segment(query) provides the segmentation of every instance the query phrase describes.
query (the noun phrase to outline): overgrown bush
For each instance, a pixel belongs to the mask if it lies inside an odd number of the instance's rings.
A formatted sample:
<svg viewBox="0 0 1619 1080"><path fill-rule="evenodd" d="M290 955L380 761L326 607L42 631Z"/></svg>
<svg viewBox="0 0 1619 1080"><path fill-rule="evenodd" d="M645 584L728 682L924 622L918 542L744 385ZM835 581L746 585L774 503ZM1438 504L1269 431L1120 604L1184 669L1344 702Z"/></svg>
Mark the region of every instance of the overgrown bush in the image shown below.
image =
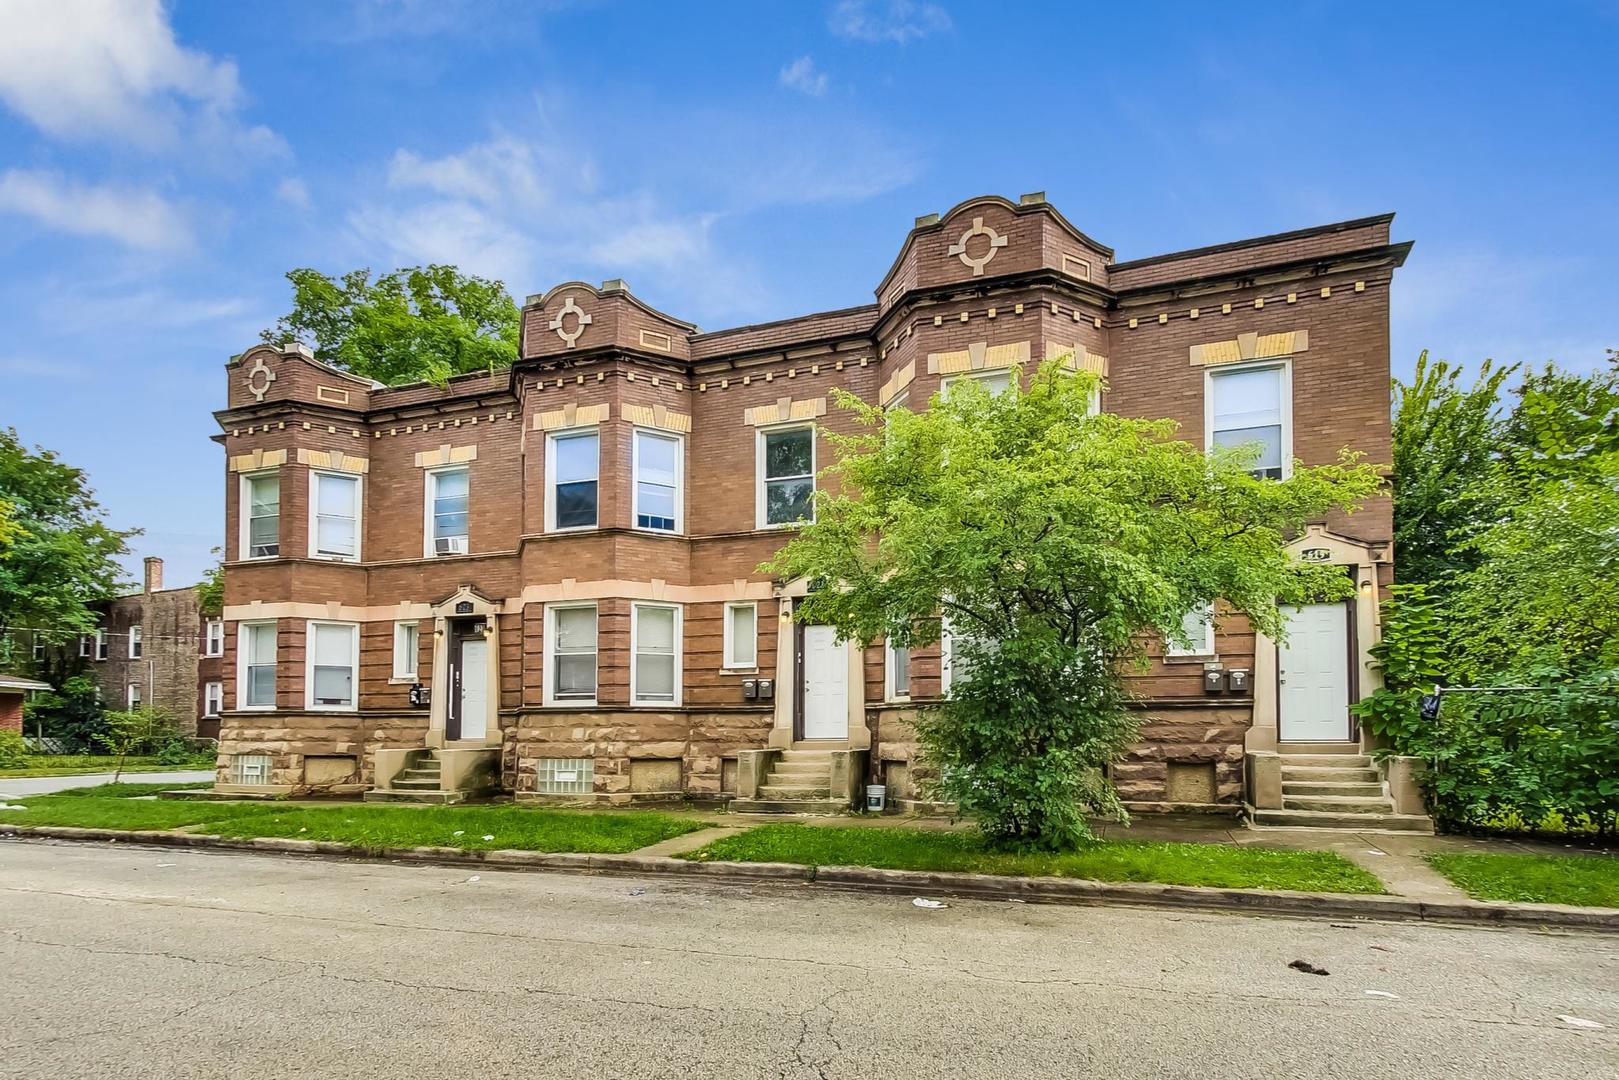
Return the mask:
<svg viewBox="0 0 1619 1080"><path fill-rule="evenodd" d="M98 737L106 731L106 711L93 680L87 675L80 674L65 678L57 689L34 695L25 706L25 730L31 733L40 732L46 737L64 740L75 752L86 753L101 746Z"/></svg>
<svg viewBox="0 0 1619 1080"><path fill-rule="evenodd" d="M21 733L9 730L0 730L0 769L19 768L25 766L27 759L27 746Z"/></svg>

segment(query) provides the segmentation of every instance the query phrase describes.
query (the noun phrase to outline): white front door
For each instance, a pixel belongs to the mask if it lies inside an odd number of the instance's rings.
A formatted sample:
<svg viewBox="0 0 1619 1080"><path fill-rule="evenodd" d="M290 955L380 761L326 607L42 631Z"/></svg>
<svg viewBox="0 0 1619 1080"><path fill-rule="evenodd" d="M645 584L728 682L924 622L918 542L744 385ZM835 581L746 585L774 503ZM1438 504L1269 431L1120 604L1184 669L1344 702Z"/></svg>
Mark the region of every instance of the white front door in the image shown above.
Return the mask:
<svg viewBox="0 0 1619 1080"><path fill-rule="evenodd" d="M848 735L848 697L849 647L847 642L839 643L831 626L809 625L804 627L803 663L804 707L803 738L808 739L846 739Z"/></svg>
<svg viewBox="0 0 1619 1080"><path fill-rule="evenodd" d="M1350 702L1348 610L1344 604L1316 604L1283 609L1287 622L1287 641L1278 650L1279 704L1279 738L1284 741L1347 741L1352 736L1348 708Z"/></svg>
<svg viewBox="0 0 1619 1080"><path fill-rule="evenodd" d="M487 727L487 708L488 640L480 636L463 639L461 646L460 671L460 727L459 738L465 740L481 740L485 738Z"/></svg>

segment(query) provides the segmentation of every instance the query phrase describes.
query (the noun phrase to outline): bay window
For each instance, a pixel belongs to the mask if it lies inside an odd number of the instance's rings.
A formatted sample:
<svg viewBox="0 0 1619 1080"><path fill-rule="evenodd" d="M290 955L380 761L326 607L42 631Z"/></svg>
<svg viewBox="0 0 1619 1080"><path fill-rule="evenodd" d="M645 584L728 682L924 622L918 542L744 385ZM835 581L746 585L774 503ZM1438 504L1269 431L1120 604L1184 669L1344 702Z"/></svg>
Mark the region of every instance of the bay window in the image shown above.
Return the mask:
<svg viewBox="0 0 1619 1080"><path fill-rule="evenodd" d="M680 701L680 608L669 605L638 603L632 605L631 644L631 704L636 705L678 705Z"/></svg>
<svg viewBox="0 0 1619 1080"><path fill-rule="evenodd" d="M279 475L274 472L243 475L241 489L242 532L240 557L245 559L273 557L279 555Z"/></svg>
<svg viewBox="0 0 1619 1080"><path fill-rule="evenodd" d="M635 430L633 446L634 520L637 528L676 532L680 531L682 440L677 437L644 430Z"/></svg>
<svg viewBox="0 0 1619 1080"><path fill-rule="evenodd" d="M239 627L238 661L239 679L237 704L240 709L272 709L276 703L276 676L277 626L275 622L243 622Z"/></svg>
<svg viewBox="0 0 1619 1080"><path fill-rule="evenodd" d="M547 503L548 527L555 530L594 527L598 522L599 434L593 430L552 434L548 440L547 468L550 474Z"/></svg>
<svg viewBox="0 0 1619 1080"><path fill-rule="evenodd" d="M545 671L544 702L548 705L594 705L597 691L597 609L595 604L547 606L547 625L544 640Z"/></svg>
<svg viewBox="0 0 1619 1080"><path fill-rule="evenodd" d="M360 478L356 475L320 472L312 472L310 517L311 523L311 553L316 557L350 561L359 559Z"/></svg>
<svg viewBox="0 0 1619 1080"><path fill-rule="evenodd" d="M355 708L359 641L359 626L353 623L312 622L307 625L306 655L306 704L310 709L327 710L351 710Z"/></svg>

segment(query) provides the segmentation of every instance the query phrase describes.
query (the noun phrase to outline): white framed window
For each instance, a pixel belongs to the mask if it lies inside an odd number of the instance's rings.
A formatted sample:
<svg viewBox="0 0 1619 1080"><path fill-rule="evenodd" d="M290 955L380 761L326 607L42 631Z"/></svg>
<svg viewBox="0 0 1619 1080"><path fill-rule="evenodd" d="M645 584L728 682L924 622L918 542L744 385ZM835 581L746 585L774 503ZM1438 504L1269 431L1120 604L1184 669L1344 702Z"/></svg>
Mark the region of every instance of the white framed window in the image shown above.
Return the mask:
<svg viewBox="0 0 1619 1080"><path fill-rule="evenodd" d="M632 705L679 705L681 697L681 609L675 605L634 603L632 607L630 692Z"/></svg>
<svg viewBox="0 0 1619 1080"><path fill-rule="evenodd" d="M95 633L95 660L104 661L109 658L109 643L108 632L104 629L98 629Z"/></svg>
<svg viewBox="0 0 1619 1080"><path fill-rule="evenodd" d="M238 672L237 705L239 709L274 709L276 701L277 625L272 621L240 623L237 662Z"/></svg>
<svg viewBox="0 0 1619 1080"><path fill-rule="evenodd" d="M634 429L632 459L634 494L634 523L637 528L679 533L682 529L683 475L683 441L680 437L642 429Z"/></svg>
<svg viewBox="0 0 1619 1080"><path fill-rule="evenodd" d="M725 604L723 636L723 667L752 670L757 667L757 627L758 621L757 604L752 601Z"/></svg>
<svg viewBox="0 0 1619 1080"><path fill-rule="evenodd" d="M352 623L310 621L307 625L306 652L306 705L313 710L352 710L356 708L359 653L359 625Z"/></svg>
<svg viewBox="0 0 1619 1080"><path fill-rule="evenodd" d="M44 661L46 652L46 642L44 636L36 631L31 634L31 653L33 662L37 665Z"/></svg>
<svg viewBox="0 0 1619 1080"><path fill-rule="evenodd" d="M905 701L910 699L911 693L910 670L910 648L903 646L896 646L889 642L885 642L885 699L891 701Z"/></svg>
<svg viewBox="0 0 1619 1080"><path fill-rule="evenodd" d="M420 639L418 621L403 621L394 623L394 632L392 677L397 680L415 681L417 677Z"/></svg>
<svg viewBox="0 0 1619 1080"><path fill-rule="evenodd" d="M239 500L241 521L240 554L241 559L267 558L279 556L280 498L279 473L272 471L242 475Z"/></svg>
<svg viewBox="0 0 1619 1080"><path fill-rule="evenodd" d="M593 428L552 433L547 436L546 470L548 477L546 493L546 528L551 531L597 527L599 520L599 432Z"/></svg>
<svg viewBox="0 0 1619 1080"><path fill-rule="evenodd" d="M814 521L815 432L812 424L799 426L762 429L758 432L756 456L757 473L756 514L759 529Z"/></svg>
<svg viewBox="0 0 1619 1080"><path fill-rule="evenodd" d="M143 655L143 627L139 625L133 625L129 628L128 637L128 653L129 659L141 659Z"/></svg>
<svg viewBox="0 0 1619 1080"><path fill-rule="evenodd" d="M205 684L204 689L203 716L209 718L214 718L220 715L223 705L223 683L218 681L210 681Z"/></svg>
<svg viewBox="0 0 1619 1080"><path fill-rule="evenodd" d="M543 701L547 705L595 705L597 690L597 606L590 604L547 605L543 650L545 669Z"/></svg>
<svg viewBox="0 0 1619 1080"><path fill-rule="evenodd" d="M1205 376L1205 449L1257 443L1263 448L1253 470L1255 476L1285 480L1292 472L1292 419L1290 365L1285 361L1208 369Z"/></svg>
<svg viewBox="0 0 1619 1080"><path fill-rule="evenodd" d="M78 648L78 657L82 659L89 659L92 655L93 645L96 639L88 635L79 637Z"/></svg>
<svg viewBox="0 0 1619 1080"><path fill-rule="evenodd" d="M1192 609L1182 618L1181 631L1186 640L1186 644L1176 641L1173 635L1165 635L1165 655L1170 656L1210 656L1215 654L1215 629L1212 603L1202 603Z"/></svg>
<svg viewBox="0 0 1619 1080"><path fill-rule="evenodd" d="M466 554L469 550L469 514L470 470L466 465L450 468L429 470L425 477L425 530L426 540L424 553L427 557Z"/></svg>
<svg viewBox="0 0 1619 1080"><path fill-rule="evenodd" d="M312 471L310 489L310 552L313 557L357 562L360 552L361 478L353 474Z"/></svg>
<svg viewBox="0 0 1619 1080"><path fill-rule="evenodd" d="M985 371L960 374L943 379L941 385L946 396L952 386L963 381L974 381L984 388L992 397L1001 394L1010 389L1012 373L1010 369L993 369Z"/></svg>
<svg viewBox="0 0 1619 1080"><path fill-rule="evenodd" d="M142 686L138 683L131 683L127 685L126 696L126 707L128 711L134 711L140 708L142 704Z"/></svg>
<svg viewBox="0 0 1619 1080"><path fill-rule="evenodd" d="M203 655L207 657L218 657L224 654L224 623L222 619L210 619L205 623L204 644Z"/></svg>

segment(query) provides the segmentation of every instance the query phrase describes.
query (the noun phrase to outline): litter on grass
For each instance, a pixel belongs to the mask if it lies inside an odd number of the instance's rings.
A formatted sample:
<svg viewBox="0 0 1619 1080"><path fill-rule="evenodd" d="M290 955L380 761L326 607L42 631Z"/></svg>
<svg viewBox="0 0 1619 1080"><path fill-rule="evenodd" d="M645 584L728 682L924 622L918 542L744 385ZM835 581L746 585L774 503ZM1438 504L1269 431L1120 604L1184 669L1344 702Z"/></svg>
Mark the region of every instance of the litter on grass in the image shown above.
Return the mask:
<svg viewBox="0 0 1619 1080"><path fill-rule="evenodd" d="M481 838L485 841L491 841L495 839L495 836L492 834L486 834Z"/></svg>
<svg viewBox="0 0 1619 1080"><path fill-rule="evenodd" d="M942 909L948 906L946 903L921 897L915 897L912 902L913 906L925 909Z"/></svg>
<svg viewBox="0 0 1619 1080"><path fill-rule="evenodd" d="M1391 999L1394 1000L1400 1000L1400 996L1394 993L1382 990L1370 989L1366 989L1363 993L1367 996Z"/></svg>
<svg viewBox="0 0 1619 1080"><path fill-rule="evenodd" d="M1560 1013L1557 1018L1565 1024L1569 1026L1578 1028L1600 1030L1604 1029L1604 1025L1596 1021Z"/></svg>

